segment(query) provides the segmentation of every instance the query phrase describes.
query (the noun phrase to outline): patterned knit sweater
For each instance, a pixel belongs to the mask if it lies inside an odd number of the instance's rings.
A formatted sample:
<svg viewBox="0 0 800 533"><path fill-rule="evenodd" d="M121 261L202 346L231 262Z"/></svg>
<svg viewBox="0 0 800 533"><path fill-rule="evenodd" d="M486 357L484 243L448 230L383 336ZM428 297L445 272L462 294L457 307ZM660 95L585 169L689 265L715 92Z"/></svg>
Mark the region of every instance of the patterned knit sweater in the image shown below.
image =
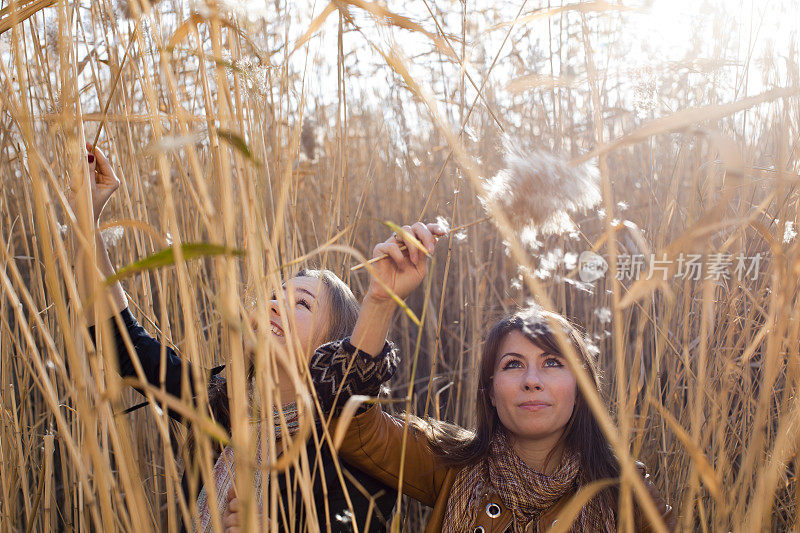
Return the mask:
<svg viewBox="0 0 800 533"><path fill-rule="evenodd" d="M338 475L332 451L327 448L318 449L311 438L306 447L309 462L319 461L325 474L315 476L312 498L318 506L317 515L323 517L331 513L331 531L340 532L351 531L353 521L363 524L365 517L372 516L369 533L386 531L386 520L391 514L396 498L396 490L354 469L344 479L344 487L337 481ZM317 349L311 359L310 371L325 413L339 412L353 395L378 396L382 383L393 375L397 365L397 355L394 346L387 342L379 355L374 357L355 349L346 338L326 344ZM173 347L163 345L146 331L126 307L116 319L112 318L109 323L119 373L123 376L136 376L134 357L143 370L145 379L151 384L165 389L170 394L190 403L203 391L196 391L191 377L193 364L181 358ZM294 482L291 469L280 482L282 495L293 493ZM197 493L192 494L186 471L181 480L182 493L187 502L197 498ZM224 365L201 371L209 376L209 384L218 379ZM341 520L335 518L351 505L355 512L355 516ZM169 409L168 414L179 422L185 422L179 414ZM183 380L188 381L189 397L184 397ZM133 348L133 354L126 348L125 335L129 338ZM129 412L148 404L144 402L125 410ZM95 341L95 327L90 327L90 337ZM293 524L295 529L305 530L305 525ZM117 318L122 322L122 328L117 325ZM319 525L324 531L328 525ZM298 515L304 512L301 505ZM359 412L367 409L363 405ZM182 532L186 524L181 523ZM293 529L289 523L286 529Z"/></svg>
<svg viewBox="0 0 800 533"><path fill-rule="evenodd" d="M361 395L374 397L378 396L384 383L394 375L399 361L396 347L387 341L379 354L374 356L357 349L350 343L350 338L323 344L316 350L311 359L309 369L324 414L340 414L346 403L352 396ZM356 413L364 412L370 405L362 404Z"/></svg>

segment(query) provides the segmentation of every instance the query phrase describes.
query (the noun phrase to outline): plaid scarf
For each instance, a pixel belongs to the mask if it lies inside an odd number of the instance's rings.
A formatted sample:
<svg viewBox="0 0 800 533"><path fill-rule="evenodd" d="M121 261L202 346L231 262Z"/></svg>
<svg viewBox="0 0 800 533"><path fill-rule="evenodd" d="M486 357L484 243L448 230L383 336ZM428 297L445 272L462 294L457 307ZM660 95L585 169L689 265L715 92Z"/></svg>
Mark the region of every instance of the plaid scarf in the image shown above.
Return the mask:
<svg viewBox="0 0 800 533"><path fill-rule="evenodd" d="M456 533L466 531L476 522L479 507L484 497L490 494L499 498L507 509L513 513L513 529L515 533L523 533L527 525L553 506L566 495L578 489L579 473L579 457L565 450L560 467L551 477L535 470L521 460L511 447L505 434L502 430L494 437L487 459L462 469L457 475L448 502L443 524L443 533ZM593 500L585 506L569 531L577 533L616 531L613 513L605 513L598 503Z"/></svg>
<svg viewBox="0 0 800 533"><path fill-rule="evenodd" d="M233 448L228 444L223 450L216 462L213 469L214 484L216 489L216 498L218 511L221 520L229 505L228 492L235 482L235 468ZM283 427L287 429L289 435L293 435L297 431L299 424L297 404L293 402L284 405L281 413L273 407L273 419L276 441L281 438ZM211 517L209 497L204 485L198 496L197 503L200 525L194 530L205 533L211 532L213 528ZM262 456L268 456L268 453L261 444L261 422L250 424L251 432L255 433L256 439L256 446L255 465L262 465ZM262 470L256 469L254 473L254 488L256 492L256 500L260 509L262 502Z"/></svg>

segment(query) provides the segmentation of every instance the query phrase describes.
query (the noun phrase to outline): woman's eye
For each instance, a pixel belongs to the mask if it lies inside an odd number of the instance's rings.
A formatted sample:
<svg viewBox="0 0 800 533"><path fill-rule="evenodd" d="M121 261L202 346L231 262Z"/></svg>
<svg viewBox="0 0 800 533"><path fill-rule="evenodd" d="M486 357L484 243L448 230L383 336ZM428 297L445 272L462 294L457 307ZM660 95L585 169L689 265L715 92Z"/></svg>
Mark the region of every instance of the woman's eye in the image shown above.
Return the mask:
<svg viewBox="0 0 800 533"><path fill-rule="evenodd" d="M564 365L556 358L552 357L545 359L544 365L548 367L561 367Z"/></svg>
<svg viewBox="0 0 800 533"><path fill-rule="evenodd" d="M517 368L521 368L522 365L520 361L516 360L511 360L507 362L506 362L503 367L504 370L508 369Z"/></svg>
<svg viewBox="0 0 800 533"><path fill-rule="evenodd" d="M310 310L310 305L307 300L301 299L296 303L299 305L301 305L307 309Z"/></svg>

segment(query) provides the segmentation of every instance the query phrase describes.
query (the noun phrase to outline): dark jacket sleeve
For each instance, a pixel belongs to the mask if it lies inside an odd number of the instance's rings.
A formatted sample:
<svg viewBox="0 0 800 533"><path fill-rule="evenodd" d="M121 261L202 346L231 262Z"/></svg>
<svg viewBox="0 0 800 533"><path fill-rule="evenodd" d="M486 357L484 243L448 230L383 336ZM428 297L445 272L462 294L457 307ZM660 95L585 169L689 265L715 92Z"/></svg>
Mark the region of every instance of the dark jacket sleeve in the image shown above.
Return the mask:
<svg viewBox="0 0 800 533"><path fill-rule="evenodd" d="M191 375L191 364L183 361L171 347L162 345L158 340L149 335L133 316L128 307L121 312L119 316L134 348L135 354L131 355L125 343L123 331L118 327L116 318L112 318L109 323L119 372L122 377L137 376L132 357L137 357L147 382L157 387L162 387L160 376L162 346L166 353L164 362L165 368L163 385L167 393L182 398L182 381L184 372L188 372L187 376L192 397L196 396ZM95 326L88 328L92 339L96 344L95 331ZM214 375L220 372L225 366L220 366L211 370L210 375ZM174 418L181 419L176 413L170 411L170 415Z"/></svg>

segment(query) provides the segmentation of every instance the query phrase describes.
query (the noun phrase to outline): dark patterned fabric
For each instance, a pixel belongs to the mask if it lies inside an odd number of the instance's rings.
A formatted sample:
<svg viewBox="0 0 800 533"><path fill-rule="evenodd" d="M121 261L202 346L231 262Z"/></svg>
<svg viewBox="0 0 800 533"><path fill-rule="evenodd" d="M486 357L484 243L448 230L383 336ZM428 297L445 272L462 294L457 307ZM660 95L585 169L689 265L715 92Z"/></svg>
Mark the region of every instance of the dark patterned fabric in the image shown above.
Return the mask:
<svg viewBox="0 0 800 533"><path fill-rule="evenodd" d="M369 533L385 533L388 529L387 521L393 511L397 495L396 489L387 486L363 472L341 465L328 445L322 445L311 437L306 446L305 452L315 472L310 498L316 507L316 516L310 516L302 499L294 497L299 482L295 468L290 468L284 474L270 476L270 482L276 482L281 500L280 508L286 510L278 524L277 531L329 530L334 533L346 533L354 530L353 523L357 523L360 531L364 531L363 526L370 516ZM182 380L188 378L189 393L194 397L191 363L182 359L176 351L150 336L126 307L120 314L122 330L114 318L108 320L119 371L122 376L136 376L132 357L138 358L148 382L159 387L164 386L167 392L185 401L192 400L184 395ZM200 477L198 464L190 461L181 479L182 494L187 502L195 499L203 485ZM210 370L201 370L209 373L208 388L226 385L217 374L224 369L224 365ZM123 330L130 337L135 353L130 354L125 344ZM314 360L320 361L333 355L326 351L315 354ZM179 414L169 409L169 414L179 422L185 422ZM194 493L189 478L193 479L200 484ZM95 327L90 327L91 338L95 342ZM186 531L186 525L181 519L179 531ZM286 516L295 516L294 523L287 522ZM389 351L385 349L378 357L386 357ZM340 481L341 470L348 472ZM166 352L162 367L162 349ZM351 507L355 515L349 515ZM331 524L326 523L329 515ZM133 408L142 407L146 402ZM391 372L396 368L396 361Z"/></svg>
<svg viewBox="0 0 800 533"><path fill-rule="evenodd" d="M387 341L379 354L373 356L355 348L347 338L328 343L317 348L310 361L309 368L323 412L327 414L332 412L336 415L340 414L348 399L354 395L377 396L381 390L381 386L393 376L397 368L398 362L397 350L393 344ZM357 412L363 412L369 405L362 405Z"/></svg>

